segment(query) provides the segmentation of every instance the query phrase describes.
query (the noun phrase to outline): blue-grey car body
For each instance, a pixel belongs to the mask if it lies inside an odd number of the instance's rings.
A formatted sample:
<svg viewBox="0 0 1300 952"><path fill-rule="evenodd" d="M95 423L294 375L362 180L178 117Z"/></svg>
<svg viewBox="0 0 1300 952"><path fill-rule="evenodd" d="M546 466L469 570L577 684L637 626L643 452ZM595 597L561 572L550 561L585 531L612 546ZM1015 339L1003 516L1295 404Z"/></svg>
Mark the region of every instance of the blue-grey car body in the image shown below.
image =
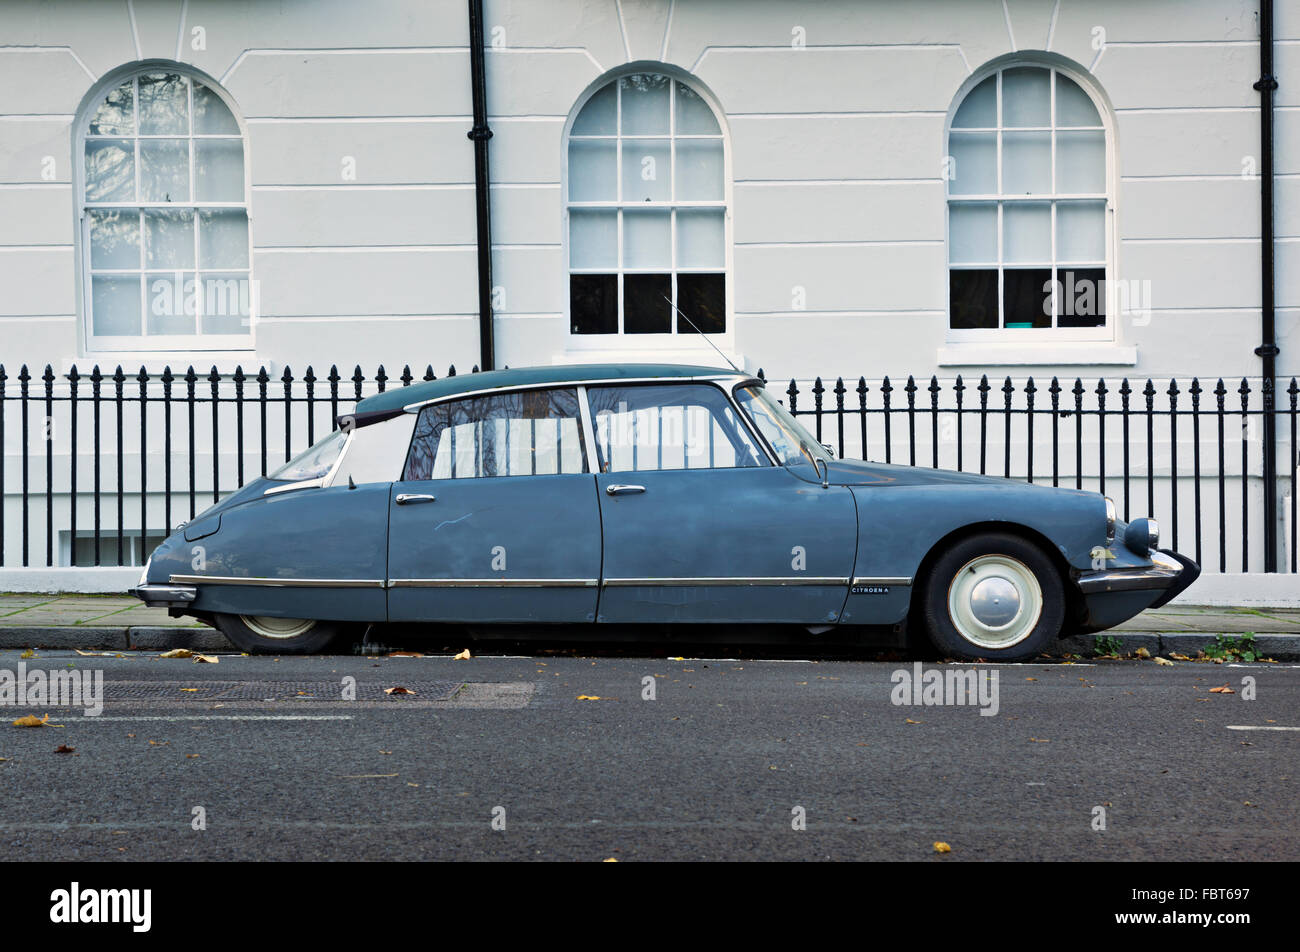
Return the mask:
<svg viewBox="0 0 1300 952"><path fill-rule="evenodd" d="M1108 520L1107 499L1096 493L941 470L851 460L781 461L736 401L732 403L750 438L768 454L762 466L600 472L589 444L582 472L545 475L402 480L404 459L394 458L390 478L370 482L262 477L254 480L171 533L154 551L135 594L146 602L206 619L222 613L368 623L438 621L489 624L785 623L818 630L825 626L897 626L906 621L925 566L952 541L976 531L1009 530L1041 546L1059 567L1073 609L1064 633L1107 628L1182 591L1200 571L1189 559L1134 543L1149 527ZM733 370L665 364L529 368L464 375L387 391L361 401L343 421L353 441L364 427L383 427L432 403L487 393L607 384L697 383L730 393L762 382Z"/></svg>

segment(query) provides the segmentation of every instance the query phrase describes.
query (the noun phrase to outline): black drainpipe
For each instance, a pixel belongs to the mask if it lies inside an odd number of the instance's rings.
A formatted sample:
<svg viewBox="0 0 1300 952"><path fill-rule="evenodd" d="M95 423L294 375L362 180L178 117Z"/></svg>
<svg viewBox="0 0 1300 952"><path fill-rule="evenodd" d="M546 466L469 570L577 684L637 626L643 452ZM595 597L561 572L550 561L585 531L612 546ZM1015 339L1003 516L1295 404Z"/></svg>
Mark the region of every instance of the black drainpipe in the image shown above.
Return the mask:
<svg viewBox="0 0 1300 952"><path fill-rule="evenodd" d="M494 370L494 346L492 300L490 211L490 183L488 141L493 135L487 120L483 19L482 0L469 0L470 56L474 125L467 135L474 142L479 316L480 342L480 368L484 371Z"/></svg>
<svg viewBox="0 0 1300 952"><path fill-rule="evenodd" d="M1260 51L1261 77L1252 87L1261 94L1261 218L1262 344L1253 351L1263 360L1263 451L1265 572L1277 572L1277 466L1274 409L1275 364L1279 349L1276 342L1275 327L1274 200L1274 148L1273 118L1274 96L1278 83L1273 71L1273 0L1260 0Z"/></svg>

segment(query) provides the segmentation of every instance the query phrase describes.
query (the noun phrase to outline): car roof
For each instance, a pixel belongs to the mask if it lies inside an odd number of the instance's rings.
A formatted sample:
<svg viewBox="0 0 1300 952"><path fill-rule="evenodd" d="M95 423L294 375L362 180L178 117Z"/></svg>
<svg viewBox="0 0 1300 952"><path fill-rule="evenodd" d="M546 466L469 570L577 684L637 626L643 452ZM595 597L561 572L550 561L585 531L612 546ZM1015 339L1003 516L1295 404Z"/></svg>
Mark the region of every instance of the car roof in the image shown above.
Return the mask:
<svg viewBox="0 0 1300 952"><path fill-rule="evenodd" d="M688 365L627 363L623 364L576 364L524 367L457 375L388 390L361 400L356 407L357 415L398 411L405 407L467 393L489 390L569 383L600 383L634 379L747 378L746 374L727 368Z"/></svg>

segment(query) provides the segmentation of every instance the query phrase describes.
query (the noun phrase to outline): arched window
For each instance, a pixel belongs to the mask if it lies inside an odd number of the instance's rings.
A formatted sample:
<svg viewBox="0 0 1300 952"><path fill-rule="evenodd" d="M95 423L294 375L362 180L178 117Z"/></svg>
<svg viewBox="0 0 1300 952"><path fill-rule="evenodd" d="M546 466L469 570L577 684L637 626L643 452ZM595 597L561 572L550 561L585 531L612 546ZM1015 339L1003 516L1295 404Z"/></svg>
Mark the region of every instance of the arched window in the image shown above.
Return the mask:
<svg viewBox="0 0 1300 952"><path fill-rule="evenodd" d="M574 118L568 134L567 196L570 327L574 335L668 335L694 333L722 334L727 331L726 245L727 241L725 150L722 128L711 106L689 85L671 76L638 72L616 78L589 96Z"/></svg>
<svg viewBox="0 0 1300 952"><path fill-rule="evenodd" d="M948 238L950 277L950 326L954 332L1005 329L1059 329L1058 338L1097 338L1106 329L1105 288L1110 241L1107 130L1095 101L1081 85L1059 68L1019 64L1000 67L970 88L953 116L948 133Z"/></svg>
<svg viewBox="0 0 1300 952"><path fill-rule="evenodd" d="M82 158L79 191L86 344L88 350L245 349L250 346L254 301L251 277L244 134L224 94L196 75L169 66L153 67L113 80L88 107L80 125Z"/></svg>

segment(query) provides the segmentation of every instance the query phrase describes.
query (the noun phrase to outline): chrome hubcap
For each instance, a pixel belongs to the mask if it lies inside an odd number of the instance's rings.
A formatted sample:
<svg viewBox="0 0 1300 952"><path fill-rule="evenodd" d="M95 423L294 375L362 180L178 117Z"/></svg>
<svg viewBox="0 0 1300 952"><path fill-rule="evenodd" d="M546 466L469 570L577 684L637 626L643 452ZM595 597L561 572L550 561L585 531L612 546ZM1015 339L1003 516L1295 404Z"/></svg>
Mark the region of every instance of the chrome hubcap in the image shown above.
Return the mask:
<svg viewBox="0 0 1300 952"><path fill-rule="evenodd" d="M984 555L971 560L954 577L949 587L948 604L950 620L963 638L978 648L1006 649L1028 638L1038 623L1043 607L1042 589L1032 570L1015 558L1003 555Z"/></svg>
<svg viewBox="0 0 1300 952"><path fill-rule="evenodd" d="M296 637L306 633L312 629L317 622L313 619L299 619L262 616L248 616L240 615L241 620L251 629L260 636L273 639L284 639Z"/></svg>

